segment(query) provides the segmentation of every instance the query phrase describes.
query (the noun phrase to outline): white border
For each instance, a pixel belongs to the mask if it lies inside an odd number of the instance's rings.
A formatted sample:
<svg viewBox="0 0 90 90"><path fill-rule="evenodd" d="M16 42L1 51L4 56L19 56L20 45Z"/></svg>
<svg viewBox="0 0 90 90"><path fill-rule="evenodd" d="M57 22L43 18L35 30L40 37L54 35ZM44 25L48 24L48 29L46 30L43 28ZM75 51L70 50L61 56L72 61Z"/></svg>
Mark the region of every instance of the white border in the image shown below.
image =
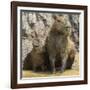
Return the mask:
<svg viewBox="0 0 90 90"><path fill-rule="evenodd" d="M17 60L17 83L20 84L36 83L47 82L58 82L67 81L71 81L84 80L84 56L83 58L84 54L84 48L83 50L84 44L84 11L80 10L76 10L68 9L69 10L65 9L55 9L47 8L49 9L45 8L41 8L29 7L18 7L17 10L17 57L18 55ZM21 79L20 76L20 10L28 10L43 11L49 11L60 12L64 12L77 13L81 13L80 16L80 27L79 28L80 32L79 30L80 36L80 76L71 76L73 77L67 76L55 76L54 78L52 77L40 77L34 78L36 77L32 78L25 78Z"/></svg>

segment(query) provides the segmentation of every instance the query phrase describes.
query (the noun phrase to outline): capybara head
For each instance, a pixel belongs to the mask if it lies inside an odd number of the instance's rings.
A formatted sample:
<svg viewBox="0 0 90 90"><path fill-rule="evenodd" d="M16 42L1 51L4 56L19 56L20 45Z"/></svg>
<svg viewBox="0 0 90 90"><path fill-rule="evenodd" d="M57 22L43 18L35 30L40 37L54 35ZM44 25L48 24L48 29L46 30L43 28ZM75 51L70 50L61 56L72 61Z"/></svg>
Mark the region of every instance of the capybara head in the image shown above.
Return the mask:
<svg viewBox="0 0 90 90"><path fill-rule="evenodd" d="M65 35L66 36L70 35L71 31L71 28L69 24L68 24L66 19L64 15L53 15L54 21L52 28L52 30L53 30L61 34L61 35Z"/></svg>

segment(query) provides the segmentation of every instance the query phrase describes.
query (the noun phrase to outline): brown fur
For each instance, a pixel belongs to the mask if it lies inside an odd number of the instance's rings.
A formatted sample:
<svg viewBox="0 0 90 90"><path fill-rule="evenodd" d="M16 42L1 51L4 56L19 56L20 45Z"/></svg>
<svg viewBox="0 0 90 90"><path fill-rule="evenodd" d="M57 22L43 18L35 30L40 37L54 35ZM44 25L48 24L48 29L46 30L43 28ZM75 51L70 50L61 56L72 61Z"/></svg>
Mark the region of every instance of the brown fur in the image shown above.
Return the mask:
<svg viewBox="0 0 90 90"><path fill-rule="evenodd" d="M69 52L67 62L66 69L71 69L72 67L73 62L74 62L76 51L73 49Z"/></svg>
<svg viewBox="0 0 90 90"><path fill-rule="evenodd" d="M59 68L60 66L60 71L63 72L67 67L68 66L69 67L72 65L70 63L70 66L68 65L67 65L67 61L70 62L74 60L75 53L74 52L74 48L75 50L73 42L70 40L70 35L71 31L70 33L70 28L67 27L69 26L65 23L64 16L57 16L53 18L55 19L55 21L53 25L50 33L49 34L48 39L47 37L47 42L46 42L47 44L46 45L49 56L50 63L52 70L52 72L55 72L56 70L56 66L57 66L56 62L58 61L62 63L60 64ZM57 57L59 57L59 60L57 60Z"/></svg>
<svg viewBox="0 0 90 90"><path fill-rule="evenodd" d="M32 64L32 68L35 72L36 71L38 67L42 70L44 71L44 55L41 51L40 53L40 48L38 47L34 47L31 52L31 59L30 57Z"/></svg>

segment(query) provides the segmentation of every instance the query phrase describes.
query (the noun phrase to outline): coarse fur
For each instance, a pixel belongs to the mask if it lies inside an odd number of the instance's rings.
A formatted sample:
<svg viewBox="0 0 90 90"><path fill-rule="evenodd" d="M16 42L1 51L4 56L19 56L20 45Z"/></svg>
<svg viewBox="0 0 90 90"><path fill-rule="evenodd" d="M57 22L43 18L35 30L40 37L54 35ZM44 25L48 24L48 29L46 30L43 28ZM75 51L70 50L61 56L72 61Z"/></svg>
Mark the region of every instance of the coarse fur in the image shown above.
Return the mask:
<svg viewBox="0 0 90 90"><path fill-rule="evenodd" d="M46 50L42 50L44 49L38 46L35 46L34 44L32 51L29 53L27 55L24 61L23 68L25 70L32 70L36 72L37 71L42 71L42 72L50 70L50 64L47 52L44 51Z"/></svg>
<svg viewBox="0 0 90 90"><path fill-rule="evenodd" d="M52 69L52 72L55 73L56 71L56 63L58 59L56 58L59 57L59 60L61 63L59 67L60 71L62 72L68 67L72 68L71 67L73 63L75 54L75 50L73 42L70 40L70 36L71 32L69 26L65 23L64 16L62 15L60 16L54 16L55 21L54 24L53 24L50 32L46 42L47 51L49 55L50 64ZM69 65L68 63L67 65L67 60L69 63L69 60L73 62Z"/></svg>

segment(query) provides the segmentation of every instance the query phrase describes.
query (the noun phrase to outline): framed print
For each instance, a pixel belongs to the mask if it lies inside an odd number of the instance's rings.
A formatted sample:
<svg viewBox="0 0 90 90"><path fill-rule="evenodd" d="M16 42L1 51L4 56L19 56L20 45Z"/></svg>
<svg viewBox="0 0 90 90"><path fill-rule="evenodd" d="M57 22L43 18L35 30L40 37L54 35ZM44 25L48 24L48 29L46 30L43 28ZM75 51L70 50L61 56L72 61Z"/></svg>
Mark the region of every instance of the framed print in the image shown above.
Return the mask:
<svg viewBox="0 0 90 90"><path fill-rule="evenodd" d="M12 3L11 1L11 88L27 88L36 87L55 86L74 85L83 84L87 84L87 6L77 5L56 4L44 3L23 2L17 2L13 1Z"/></svg>

